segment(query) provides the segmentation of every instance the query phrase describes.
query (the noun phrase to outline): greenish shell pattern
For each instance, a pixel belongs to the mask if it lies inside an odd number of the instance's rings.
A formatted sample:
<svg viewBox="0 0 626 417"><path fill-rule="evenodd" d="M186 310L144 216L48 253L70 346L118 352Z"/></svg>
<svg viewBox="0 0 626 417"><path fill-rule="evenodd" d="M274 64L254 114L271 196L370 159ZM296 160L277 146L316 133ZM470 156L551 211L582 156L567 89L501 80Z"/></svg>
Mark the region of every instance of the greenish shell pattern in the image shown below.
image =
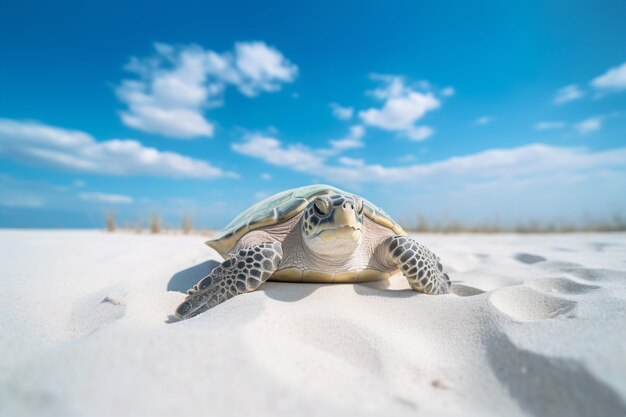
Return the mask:
<svg viewBox="0 0 626 417"><path fill-rule="evenodd" d="M351 194L332 186L317 184L283 191L267 198L255 204L240 214L226 226L224 230L218 233L205 243L212 247L224 256L233 248L241 237L250 231L282 222L287 220L302 212L315 197L328 194ZM406 234L400 225L395 222L387 213L363 198L364 206L364 214L373 221L392 230L399 235Z"/></svg>

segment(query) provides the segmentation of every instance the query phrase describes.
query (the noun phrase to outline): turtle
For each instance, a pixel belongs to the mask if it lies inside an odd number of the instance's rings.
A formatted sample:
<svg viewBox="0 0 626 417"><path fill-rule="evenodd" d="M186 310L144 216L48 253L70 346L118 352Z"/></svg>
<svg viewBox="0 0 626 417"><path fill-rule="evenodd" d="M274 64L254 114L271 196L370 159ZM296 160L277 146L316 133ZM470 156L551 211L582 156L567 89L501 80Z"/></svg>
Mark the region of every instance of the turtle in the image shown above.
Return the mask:
<svg viewBox="0 0 626 417"><path fill-rule="evenodd" d="M187 292L186 298L177 308L175 314L181 320L193 317L237 295L253 291L266 281L321 283L352 283L387 279L400 269L412 289L427 294L446 294L451 284L438 257L426 247L407 235L403 228L381 209L363 198L328 185L316 184L284 191L260 201L237 216L224 230L210 238L206 244L217 251L225 260Z"/></svg>

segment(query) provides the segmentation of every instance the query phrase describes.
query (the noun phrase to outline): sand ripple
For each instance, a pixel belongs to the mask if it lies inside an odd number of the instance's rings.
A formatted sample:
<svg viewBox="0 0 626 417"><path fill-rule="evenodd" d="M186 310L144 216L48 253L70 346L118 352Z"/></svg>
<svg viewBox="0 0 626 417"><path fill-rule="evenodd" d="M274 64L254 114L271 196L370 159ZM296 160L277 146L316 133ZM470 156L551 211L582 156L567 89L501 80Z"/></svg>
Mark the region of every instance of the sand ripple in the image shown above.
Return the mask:
<svg viewBox="0 0 626 417"><path fill-rule="evenodd" d="M599 288L598 286L580 283L566 278L560 278L539 278L532 281L529 285L534 288L544 292L566 294L583 294Z"/></svg>
<svg viewBox="0 0 626 417"><path fill-rule="evenodd" d="M495 374L523 410L530 415L553 417L626 416L626 406L623 399L610 385L603 381L578 362L570 359L546 356L518 348L503 333L498 336L489 339L486 345L488 359Z"/></svg>
<svg viewBox="0 0 626 417"><path fill-rule="evenodd" d="M520 236L516 235L421 235L416 238L439 254L453 282L450 295L436 296L414 293L400 274L385 282L335 285L268 283L253 293L241 295L191 320L167 324L167 318L184 297L183 291L218 261L197 236L140 236L86 232L0 231L0 270L3 274L0 312L0 416L73 416L113 417L131 415L164 416L351 416L366 415L595 417L626 415L626 325L626 277L623 250L626 245L625 234Z"/></svg>
<svg viewBox="0 0 626 417"><path fill-rule="evenodd" d="M489 298L490 302L503 313L515 320L539 320L557 317L571 311L578 304L574 301L550 296L537 291L525 286L514 286L494 291Z"/></svg>

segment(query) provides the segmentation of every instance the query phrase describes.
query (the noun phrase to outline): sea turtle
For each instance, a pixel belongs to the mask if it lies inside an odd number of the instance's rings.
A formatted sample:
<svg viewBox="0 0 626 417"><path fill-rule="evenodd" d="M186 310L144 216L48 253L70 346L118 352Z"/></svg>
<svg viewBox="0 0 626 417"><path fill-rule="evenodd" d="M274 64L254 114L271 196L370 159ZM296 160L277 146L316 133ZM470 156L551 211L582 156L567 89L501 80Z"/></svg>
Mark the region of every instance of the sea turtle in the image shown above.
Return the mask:
<svg viewBox="0 0 626 417"><path fill-rule="evenodd" d="M254 205L239 215L222 231L206 242L226 259L190 290L184 302L177 307L176 316L181 319L193 317L237 295L255 290L266 281L341 283L386 279L400 268L413 290L429 294L447 294L450 283L448 275L444 273L440 259L427 248L408 236L403 229L382 210L365 199L328 185L310 185L281 192Z"/></svg>

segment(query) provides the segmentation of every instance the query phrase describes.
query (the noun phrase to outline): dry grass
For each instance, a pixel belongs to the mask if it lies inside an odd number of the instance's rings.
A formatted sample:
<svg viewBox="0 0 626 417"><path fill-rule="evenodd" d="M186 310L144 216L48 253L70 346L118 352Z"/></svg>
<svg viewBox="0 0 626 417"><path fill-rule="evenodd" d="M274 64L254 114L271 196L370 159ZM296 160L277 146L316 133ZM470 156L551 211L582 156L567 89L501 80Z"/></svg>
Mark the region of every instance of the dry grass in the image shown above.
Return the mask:
<svg viewBox="0 0 626 417"><path fill-rule="evenodd" d="M105 214L106 231L110 232L114 232L116 229L115 213L113 212L109 212Z"/></svg>
<svg viewBox="0 0 626 417"><path fill-rule="evenodd" d="M596 219L588 217L577 223L558 219L550 221L543 221L535 220L521 221L511 225L505 225L497 218L490 222L477 223L473 224L465 223L454 219L444 218L438 221L431 220L420 214L415 223L407 222L402 223L407 231L419 233L540 233L563 233L586 232L619 232L626 231L626 219L618 213L607 219Z"/></svg>
<svg viewBox="0 0 626 417"><path fill-rule="evenodd" d="M190 234L193 230L193 223L190 215L184 215L182 219L182 225L181 223L182 231L185 234Z"/></svg>
<svg viewBox="0 0 626 417"><path fill-rule="evenodd" d="M490 222L476 223L472 224L445 217L438 220L430 219L419 213L414 222L406 221L400 222L408 232L421 233L517 233L521 234L534 233L563 233L586 232L621 232L626 231L626 218L620 214L616 214L606 219L596 219L589 217L584 218L581 222L575 223L562 220L545 221L531 220L520 222L510 225L506 225L496 218ZM168 227L157 213L152 213L146 228L145 221L131 224L125 224L123 230L127 232L138 233L148 232L152 234L190 234L206 236L211 236L214 232L204 229L194 228L193 222L190 215L183 215L180 222L180 227ZM106 231L113 232L117 230L115 213L109 212L105 216Z"/></svg>
<svg viewBox="0 0 626 417"><path fill-rule="evenodd" d="M153 213L150 219L149 227L150 233L155 234L157 234L161 232L162 228L162 222L159 216L155 213Z"/></svg>
<svg viewBox="0 0 626 417"><path fill-rule="evenodd" d="M207 236L212 236L214 232L206 229L194 228L192 217L188 214L182 215L179 225L173 227L164 222L163 218L158 213L153 212L148 219L140 220L133 222L124 222L120 228L116 227L115 213L110 212L105 214L105 226L107 231L112 232L119 230L128 233L141 234L145 233L165 235L188 234Z"/></svg>

